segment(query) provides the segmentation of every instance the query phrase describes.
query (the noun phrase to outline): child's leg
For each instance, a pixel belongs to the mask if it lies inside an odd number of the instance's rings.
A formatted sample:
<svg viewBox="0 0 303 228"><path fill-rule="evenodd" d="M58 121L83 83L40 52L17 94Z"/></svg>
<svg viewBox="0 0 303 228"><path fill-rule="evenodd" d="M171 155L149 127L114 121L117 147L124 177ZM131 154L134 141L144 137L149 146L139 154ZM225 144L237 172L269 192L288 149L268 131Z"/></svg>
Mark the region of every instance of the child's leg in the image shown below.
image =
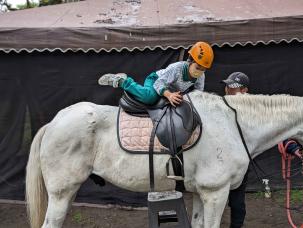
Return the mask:
<svg viewBox="0 0 303 228"><path fill-rule="evenodd" d="M153 104L157 101L159 100L160 96L158 95L153 87L154 82L156 81L158 77L155 73L152 73L145 79L144 86L141 85L134 81L131 77L127 77L124 81L121 86L122 89L128 92L132 95L133 95L135 99L141 102L149 105Z"/></svg>

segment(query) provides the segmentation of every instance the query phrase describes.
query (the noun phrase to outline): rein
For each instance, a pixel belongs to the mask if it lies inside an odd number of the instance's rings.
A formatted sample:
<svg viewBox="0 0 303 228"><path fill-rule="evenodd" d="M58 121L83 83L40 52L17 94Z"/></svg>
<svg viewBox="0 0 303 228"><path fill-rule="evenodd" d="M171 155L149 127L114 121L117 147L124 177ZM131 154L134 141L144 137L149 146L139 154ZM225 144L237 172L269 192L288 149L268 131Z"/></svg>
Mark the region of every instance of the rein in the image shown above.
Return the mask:
<svg viewBox="0 0 303 228"><path fill-rule="evenodd" d="M231 107L224 96L222 97L224 102L235 114L235 119L238 130L239 133L243 144L250 161L252 165L254 171L257 177L261 184L265 186L265 192L270 195L271 194L268 190L268 185L266 181L263 181L266 179L261 179L257 171L257 167L263 174L263 177L267 176L263 169L253 160L250 154L245 140L243 134L242 130L238 121L237 110L232 107Z"/></svg>
<svg viewBox="0 0 303 228"><path fill-rule="evenodd" d="M284 147L283 142L282 142L278 144L278 148L282 158L282 174L283 178L286 182L287 189L286 196L286 205L287 215L289 223L293 228L297 228L299 226L296 226L292 220L291 214L290 211L291 210L290 206L290 202L291 184L291 178L290 180L291 174L291 161L296 157L287 153L287 148L290 144L294 142L294 141L289 140L285 146ZM300 227L301 228L303 227L303 223ZM303 159L302 161L302 166L303 164Z"/></svg>

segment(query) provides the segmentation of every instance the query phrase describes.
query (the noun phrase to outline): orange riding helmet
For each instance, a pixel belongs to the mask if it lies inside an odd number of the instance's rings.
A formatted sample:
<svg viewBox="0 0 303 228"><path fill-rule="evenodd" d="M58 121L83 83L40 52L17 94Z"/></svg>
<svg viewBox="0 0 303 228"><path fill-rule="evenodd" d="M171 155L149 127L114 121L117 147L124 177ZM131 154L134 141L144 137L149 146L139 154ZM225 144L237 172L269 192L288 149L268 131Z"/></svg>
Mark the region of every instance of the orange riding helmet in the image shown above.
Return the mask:
<svg viewBox="0 0 303 228"><path fill-rule="evenodd" d="M212 48L208 43L204 42L196 42L191 48L188 53L189 53L196 63L208 69L211 67L214 57L213 49Z"/></svg>

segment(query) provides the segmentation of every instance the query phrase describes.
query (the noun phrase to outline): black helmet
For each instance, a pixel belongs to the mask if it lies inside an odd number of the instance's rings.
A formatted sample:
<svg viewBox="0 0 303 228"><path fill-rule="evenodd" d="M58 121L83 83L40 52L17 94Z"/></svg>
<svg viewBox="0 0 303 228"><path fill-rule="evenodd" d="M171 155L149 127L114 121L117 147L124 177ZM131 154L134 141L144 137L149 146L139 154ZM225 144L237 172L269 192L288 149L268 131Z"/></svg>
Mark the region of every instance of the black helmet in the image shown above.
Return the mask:
<svg viewBox="0 0 303 228"><path fill-rule="evenodd" d="M230 74L227 79L223 80L222 82L226 84L229 88L233 88L248 87L249 85L249 77L245 74L241 72L235 72L231 74Z"/></svg>

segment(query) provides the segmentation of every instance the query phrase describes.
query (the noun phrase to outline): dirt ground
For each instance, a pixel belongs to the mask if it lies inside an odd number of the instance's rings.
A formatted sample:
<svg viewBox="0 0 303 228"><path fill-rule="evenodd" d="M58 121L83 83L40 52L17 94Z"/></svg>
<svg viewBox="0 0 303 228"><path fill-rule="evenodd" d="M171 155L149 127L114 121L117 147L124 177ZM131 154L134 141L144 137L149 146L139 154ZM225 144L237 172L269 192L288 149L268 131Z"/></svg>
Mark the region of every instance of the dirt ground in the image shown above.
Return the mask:
<svg viewBox="0 0 303 228"><path fill-rule="evenodd" d="M143 208L140 210L128 210L115 207L107 208L98 208L73 206L69 212L63 227L70 228L135 228L141 228L148 227L148 223L147 210ZM274 192L272 198L268 199L264 198L263 194L259 193L247 193L246 198L247 210L247 214L244 227L251 228L283 228L290 227L287 220L286 210L284 208L284 194L281 192ZM7 204L2 203L0 206L0 228L28 228L29 226L27 222L25 205ZM221 225L222 228L227 228L229 225L229 215L230 211L228 207L226 207L222 220ZM292 211L293 218L296 224L303 222L303 216L302 211ZM190 215L191 213L191 197L189 194L185 194L186 204ZM164 224L160 227L173 227L173 224ZM301 204L297 201L291 206L298 206Z"/></svg>

